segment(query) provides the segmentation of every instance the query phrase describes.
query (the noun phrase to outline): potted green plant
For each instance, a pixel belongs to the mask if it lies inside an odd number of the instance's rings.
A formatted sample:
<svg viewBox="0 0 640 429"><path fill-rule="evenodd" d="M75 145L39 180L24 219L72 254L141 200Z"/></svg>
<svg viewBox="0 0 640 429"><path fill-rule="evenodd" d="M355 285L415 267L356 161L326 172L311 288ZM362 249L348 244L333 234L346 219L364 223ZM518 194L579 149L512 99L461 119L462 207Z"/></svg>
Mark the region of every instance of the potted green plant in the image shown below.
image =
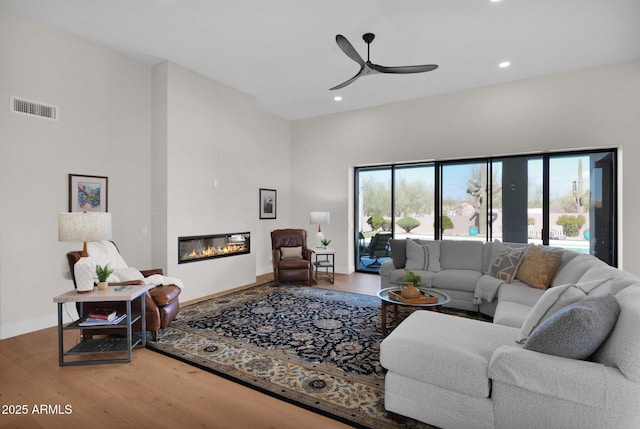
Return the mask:
<svg viewBox="0 0 640 429"><path fill-rule="evenodd" d="M405 270L405 275L401 278L401 282L402 286L401 295L405 298L416 298L420 296L420 292L417 288L421 283L422 281L420 276L414 272L410 270Z"/></svg>
<svg viewBox="0 0 640 429"><path fill-rule="evenodd" d="M98 290L105 290L107 287L107 281L108 277L112 274L114 270L110 268L107 263L103 268L99 263L96 267L96 274L98 281Z"/></svg>
<svg viewBox="0 0 640 429"><path fill-rule="evenodd" d="M324 238L321 241L323 248L324 249L328 247L331 242L331 240Z"/></svg>

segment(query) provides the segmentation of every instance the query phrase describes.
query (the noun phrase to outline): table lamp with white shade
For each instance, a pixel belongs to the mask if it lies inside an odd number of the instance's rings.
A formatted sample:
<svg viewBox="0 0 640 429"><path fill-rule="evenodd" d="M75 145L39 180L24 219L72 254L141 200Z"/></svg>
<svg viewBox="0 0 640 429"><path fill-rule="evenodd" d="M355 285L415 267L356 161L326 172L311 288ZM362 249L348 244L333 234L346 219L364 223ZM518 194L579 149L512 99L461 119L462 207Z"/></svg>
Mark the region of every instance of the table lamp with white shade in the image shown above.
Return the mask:
<svg viewBox="0 0 640 429"><path fill-rule="evenodd" d="M321 225L326 225L330 224L330 212L317 212L313 211L315 212L310 212L310 224L318 224L318 230L316 234L317 244L317 248L322 248L322 240L325 238L321 230Z"/></svg>
<svg viewBox="0 0 640 429"><path fill-rule="evenodd" d="M111 213L107 212L71 212L67 213L59 213L58 220L59 241L70 242L83 242L83 249L80 260L74 265L74 276L78 293L88 293L93 291L94 279L96 275L95 265L88 259L87 242L109 240L112 238L111 218Z"/></svg>

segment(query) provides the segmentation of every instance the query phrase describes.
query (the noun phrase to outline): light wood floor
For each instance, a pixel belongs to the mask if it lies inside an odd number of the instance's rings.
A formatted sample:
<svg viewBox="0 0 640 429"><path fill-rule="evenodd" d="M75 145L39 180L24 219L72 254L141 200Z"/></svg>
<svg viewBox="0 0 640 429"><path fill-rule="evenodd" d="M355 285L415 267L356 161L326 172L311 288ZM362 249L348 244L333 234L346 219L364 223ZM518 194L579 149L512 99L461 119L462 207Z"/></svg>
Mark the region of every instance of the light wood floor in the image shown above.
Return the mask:
<svg viewBox="0 0 640 429"><path fill-rule="evenodd" d="M69 428L113 429L138 427L145 428L276 428L283 429L346 428L350 427L336 421L271 397L194 367L146 349L136 349L131 363L123 363L69 367L59 367L57 359L57 329L54 327L0 341L0 415L0 428ZM335 285L321 280L317 287L374 295L379 288L379 276L355 272L350 275L336 275ZM26 414L16 415L14 405L27 407ZM272 279L272 274L258 277L256 284ZM36 413L43 404L50 414Z"/></svg>

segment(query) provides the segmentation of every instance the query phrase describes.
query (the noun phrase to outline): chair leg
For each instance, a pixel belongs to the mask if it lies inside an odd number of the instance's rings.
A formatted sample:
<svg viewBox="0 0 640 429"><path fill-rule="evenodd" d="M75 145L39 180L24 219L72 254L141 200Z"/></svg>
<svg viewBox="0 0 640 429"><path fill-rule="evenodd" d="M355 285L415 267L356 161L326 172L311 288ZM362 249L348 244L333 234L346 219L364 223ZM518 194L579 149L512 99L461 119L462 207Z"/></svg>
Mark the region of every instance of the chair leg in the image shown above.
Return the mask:
<svg viewBox="0 0 640 429"><path fill-rule="evenodd" d="M152 330L152 337L153 341L158 341L158 330L154 330L153 332Z"/></svg>

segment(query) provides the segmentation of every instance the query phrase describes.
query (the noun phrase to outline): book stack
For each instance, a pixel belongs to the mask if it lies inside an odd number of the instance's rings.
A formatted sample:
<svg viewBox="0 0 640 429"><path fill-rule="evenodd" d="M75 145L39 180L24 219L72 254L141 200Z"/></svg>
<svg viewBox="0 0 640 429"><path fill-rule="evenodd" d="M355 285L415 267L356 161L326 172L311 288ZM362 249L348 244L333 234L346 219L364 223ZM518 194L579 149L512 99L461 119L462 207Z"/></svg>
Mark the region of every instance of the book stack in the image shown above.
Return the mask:
<svg viewBox="0 0 640 429"><path fill-rule="evenodd" d="M119 323L126 318L126 312L118 316L115 309L98 308L90 313L78 326L86 326L109 325L114 325Z"/></svg>
<svg viewBox="0 0 640 429"><path fill-rule="evenodd" d="M117 314L115 309L107 308L98 308L90 313L89 313L88 317L94 319L106 320L110 321L116 318Z"/></svg>

